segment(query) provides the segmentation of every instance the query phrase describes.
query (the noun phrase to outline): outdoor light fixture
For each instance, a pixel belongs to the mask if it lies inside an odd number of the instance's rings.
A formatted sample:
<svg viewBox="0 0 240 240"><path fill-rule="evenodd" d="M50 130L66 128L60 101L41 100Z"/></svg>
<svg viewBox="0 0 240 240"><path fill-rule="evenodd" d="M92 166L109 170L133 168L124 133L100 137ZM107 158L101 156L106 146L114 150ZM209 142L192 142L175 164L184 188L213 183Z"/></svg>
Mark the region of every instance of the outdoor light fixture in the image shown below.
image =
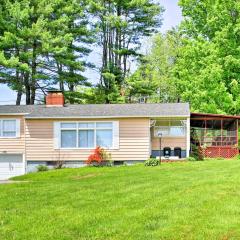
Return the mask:
<svg viewBox="0 0 240 240"><path fill-rule="evenodd" d="M158 134L159 140L159 156L160 166L161 164L161 151L162 145L161 147L162 143L162 133L159 132Z"/></svg>

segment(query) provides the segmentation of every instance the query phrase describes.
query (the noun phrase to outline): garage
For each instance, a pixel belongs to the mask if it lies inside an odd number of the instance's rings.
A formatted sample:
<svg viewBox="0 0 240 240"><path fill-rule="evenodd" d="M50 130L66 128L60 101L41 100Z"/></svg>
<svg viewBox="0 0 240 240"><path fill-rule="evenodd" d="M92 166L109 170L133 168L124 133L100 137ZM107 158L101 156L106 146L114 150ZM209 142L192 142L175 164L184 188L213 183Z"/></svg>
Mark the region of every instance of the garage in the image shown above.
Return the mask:
<svg viewBox="0 0 240 240"><path fill-rule="evenodd" d="M23 158L22 154L0 154L0 180L5 180L15 176L23 175L24 173L24 167Z"/></svg>

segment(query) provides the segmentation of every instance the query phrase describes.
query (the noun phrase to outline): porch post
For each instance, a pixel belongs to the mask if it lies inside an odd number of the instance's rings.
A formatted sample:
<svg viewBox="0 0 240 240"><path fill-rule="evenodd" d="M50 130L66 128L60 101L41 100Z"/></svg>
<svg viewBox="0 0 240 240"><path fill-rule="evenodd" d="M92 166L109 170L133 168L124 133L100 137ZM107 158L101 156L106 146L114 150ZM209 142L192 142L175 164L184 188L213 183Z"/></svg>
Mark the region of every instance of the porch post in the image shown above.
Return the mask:
<svg viewBox="0 0 240 240"><path fill-rule="evenodd" d="M223 146L223 119L221 119L221 146Z"/></svg>
<svg viewBox="0 0 240 240"><path fill-rule="evenodd" d="M151 123L151 119L149 119L149 129L148 133L149 137L149 159L151 157L152 153L152 146L151 131L151 126L152 128Z"/></svg>
<svg viewBox="0 0 240 240"><path fill-rule="evenodd" d="M186 157L188 158L189 157L190 149L190 117L187 118L186 131L187 135L186 140Z"/></svg>

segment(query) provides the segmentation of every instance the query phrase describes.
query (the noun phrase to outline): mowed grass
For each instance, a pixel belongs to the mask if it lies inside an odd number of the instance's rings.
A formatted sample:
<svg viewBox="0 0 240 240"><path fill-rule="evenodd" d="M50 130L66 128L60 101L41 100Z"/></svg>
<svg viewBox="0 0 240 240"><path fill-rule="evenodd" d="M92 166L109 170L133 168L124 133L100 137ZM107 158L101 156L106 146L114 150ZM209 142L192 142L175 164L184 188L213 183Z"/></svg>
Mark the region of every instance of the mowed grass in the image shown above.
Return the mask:
<svg viewBox="0 0 240 240"><path fill-rule="evenodd" d="M211 239L240 239L240 161L236 160L211 161L178 163L170 163L157 167L146 167L142 165L107 168L89 168L56 170L42 173L31 174L17 178L28 182L0 185L0 239L6 240L51 239L64 240L72 239L99 240L114 239L123 240L178 239L192 239L196 240Z"/></svg>

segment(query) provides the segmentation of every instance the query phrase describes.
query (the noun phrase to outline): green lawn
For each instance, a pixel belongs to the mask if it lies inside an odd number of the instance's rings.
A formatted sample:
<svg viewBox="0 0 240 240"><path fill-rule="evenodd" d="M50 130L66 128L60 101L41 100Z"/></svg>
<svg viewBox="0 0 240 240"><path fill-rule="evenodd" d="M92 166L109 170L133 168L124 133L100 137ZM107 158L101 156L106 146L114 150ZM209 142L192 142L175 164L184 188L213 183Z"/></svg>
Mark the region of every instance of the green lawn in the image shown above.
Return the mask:
<svg viewBox="0 0 240 240"><path fill-rule="evenodd" d="M94 239L103 240L111 239L126 240L132 239L136 240L165 239L187 239L202 240L219 239L223 240L232 239L240 239L240 160L217 160L211 161L180 163L170 163L157 167L146 167L142 165L107 168L94 168L66 169L26 175L18 178L29 182L0 185L0 240L7 240L11 239L28 240L44 239L48 240L83 239L90 240Z"/></svg>

